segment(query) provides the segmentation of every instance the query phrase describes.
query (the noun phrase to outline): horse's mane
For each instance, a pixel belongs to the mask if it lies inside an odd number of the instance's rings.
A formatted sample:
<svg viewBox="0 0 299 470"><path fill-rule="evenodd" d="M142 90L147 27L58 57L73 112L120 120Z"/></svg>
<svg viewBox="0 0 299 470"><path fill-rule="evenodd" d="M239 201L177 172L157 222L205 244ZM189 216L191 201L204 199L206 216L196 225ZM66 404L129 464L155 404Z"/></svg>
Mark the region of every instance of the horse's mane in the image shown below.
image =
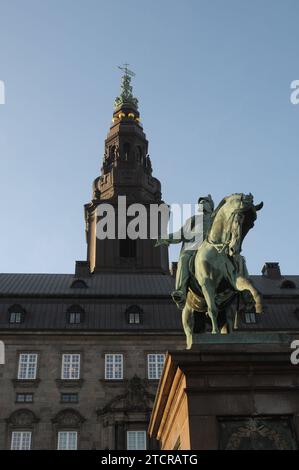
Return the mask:
<svg viewBox="0 0 299 470"><path fill-rule="evenodd" d="M223 198L220 202L216 208L213 212L211 217L213 221L220 209L225 205L228 200L234 196L242 196L242 193L234 193L230 195Z"/></svg>
<svg viewBox="0 0 299 470"><path fill-rule="evenodd" d="M223 206L227 203L228 199L229 199L233 196L242 195L239 193L234 193L232 194L224 197L220 202L216 208L213 212L211 216L211 222L210 227L206 236L207 239L209 235L213 225L215 219L218 213Z"/></svg>
<svg viewBox="0 0 299 470"><path fill-rule="evenodd" d="M224 197L213 212L211 216L212 221L213 221L219 211L222 207L226 203L229 196L227 197L228 196Z"/></svg>
<svg viewBox="0 0 299 470"><path fill-rule="evenodd" d="M256 218L256 212L251 210L246 212L245 220L244 220L243 224L242 237L242 241L248 232L253 226ZM223 198L213 212L211 216L211 224L206 236L207 240L209 236L213 226L213 224L217 215L220 210L228 201L231 197L238 196L242 196L242 193L234 193L230 195Z"/></svg>
<svg viewBox="0 0 299 470"><path fill-rule="evenodd" d="M218 205L211 215L211 221L210 226L206 234L205 240L206 238L207 240L209 236L215 219L217 214L222 207L226 202L227 201L227 197L224 197Z"/></svg>

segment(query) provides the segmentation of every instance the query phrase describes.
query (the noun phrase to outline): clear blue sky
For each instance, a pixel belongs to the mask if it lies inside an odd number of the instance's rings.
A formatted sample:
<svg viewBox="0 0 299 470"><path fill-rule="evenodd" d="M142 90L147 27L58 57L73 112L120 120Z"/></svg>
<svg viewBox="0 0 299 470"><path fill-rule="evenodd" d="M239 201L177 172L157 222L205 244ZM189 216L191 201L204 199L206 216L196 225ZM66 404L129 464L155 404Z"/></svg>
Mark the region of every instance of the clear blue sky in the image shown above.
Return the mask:
<svg viewBox="0 0 299 470"><path fill-rule="evenodd" d="M299 78L298 46L299 42L299 2L295 0L124 0L0 0L0 78L6 85L6 105L0 105L0 272L73 272L75 259L87 259L84 232L83 204L90 200L92 180L99 174L105 137L111 122L114 98L119 92L120 74L116 66L128 61L136 73L134 91L140 102L141 117L149 142L154 174L161 180L164 200L168 202L195 202L199 195L211 193L217 203L223 196L233 192L253 192L256 202L263 200L265 205L242 247L251 273L259 273L264 261L279 261L284 274L299 274L299 253L298 190L299 106L290 104L290 82Z"/></svg>

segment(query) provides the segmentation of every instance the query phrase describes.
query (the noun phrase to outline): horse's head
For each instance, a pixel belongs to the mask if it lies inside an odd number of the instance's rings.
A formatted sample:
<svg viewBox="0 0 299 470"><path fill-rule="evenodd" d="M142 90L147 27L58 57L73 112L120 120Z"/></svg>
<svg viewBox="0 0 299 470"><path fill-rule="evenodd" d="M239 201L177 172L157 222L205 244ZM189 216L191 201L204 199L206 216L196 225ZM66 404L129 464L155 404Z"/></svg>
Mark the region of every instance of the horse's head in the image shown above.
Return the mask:
<svg viewBox="0 0 299 470"><path fill-rule="evenodd" d="M256 212L263 207L263 202L256 206L254 205L252 193L247 195L240 193L236 193L223 199L216 209L213 215L213 220L208 238L212 243L222 245L228 249L228 254L232 256L240 253L242 242L249 230L253 227L256 216Z"/></svg>

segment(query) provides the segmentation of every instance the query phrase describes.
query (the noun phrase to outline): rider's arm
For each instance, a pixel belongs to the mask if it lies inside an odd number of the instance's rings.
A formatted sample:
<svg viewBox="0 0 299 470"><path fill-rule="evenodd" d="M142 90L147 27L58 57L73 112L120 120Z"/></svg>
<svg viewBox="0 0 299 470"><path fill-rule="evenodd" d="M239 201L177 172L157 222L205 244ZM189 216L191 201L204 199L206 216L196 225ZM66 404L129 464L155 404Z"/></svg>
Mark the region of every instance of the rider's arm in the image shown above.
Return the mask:
<svg viewBox="0 0 299 470"><path fill-rule="evenodd" d="M176 232L169 234L168 233L168 238L162 239L158 239L155 246L164 245L166 245L180 243L183 241L183 227Z"/></svg>
<svg viewBox="0 0 299 470"><path fill-rule="evenodd" d="M173 244L177 243L181 243L183 240L183 228L182 226L179 230L168 235L168 239L169 243Z"/></svg>

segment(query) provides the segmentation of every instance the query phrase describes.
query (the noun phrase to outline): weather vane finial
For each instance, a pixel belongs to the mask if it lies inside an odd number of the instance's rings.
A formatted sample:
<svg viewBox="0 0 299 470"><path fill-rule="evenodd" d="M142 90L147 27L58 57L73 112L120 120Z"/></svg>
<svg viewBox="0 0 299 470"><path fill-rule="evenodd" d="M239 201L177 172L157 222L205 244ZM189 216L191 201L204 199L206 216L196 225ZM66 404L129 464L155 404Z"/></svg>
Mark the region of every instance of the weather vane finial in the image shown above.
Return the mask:
<svg viewBox="0 0 299 470"><path fill-rule="evenodd" d="M131 78L135 76L135 73L128 68L129 64L126 63L121 66L117 67L125 73L122 78L120 94L115 100L114 105L115 109L117 109L123 105L127 105L132 106L138 110L138 99L133 96L133 90L131 84Z"/></svg>
<svg viewBox="0 0 299 470"><path fill-rule="evenodd" d="M128 63L124 63L126 64L123 64L123 66L118 66L119 69L123 71L124 71L125 75L130 75L128 76L134 77L135 75L135 73L128 68L129 64Z"/></svg>

